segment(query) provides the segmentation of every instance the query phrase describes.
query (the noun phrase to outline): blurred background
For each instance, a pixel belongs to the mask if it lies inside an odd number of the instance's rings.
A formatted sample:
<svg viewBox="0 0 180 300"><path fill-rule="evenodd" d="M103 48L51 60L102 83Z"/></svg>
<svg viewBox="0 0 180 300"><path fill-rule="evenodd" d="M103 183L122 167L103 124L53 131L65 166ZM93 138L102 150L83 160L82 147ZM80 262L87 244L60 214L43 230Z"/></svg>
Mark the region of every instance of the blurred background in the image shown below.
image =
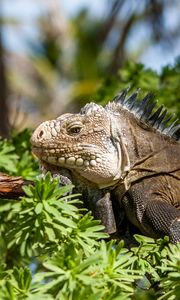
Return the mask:
<svg viewBox="0 0 180 300"><path fill-rule="evenodd" d="M66 111L78 111L80 106L87 102L94 100L102 103L112 98L120 89L128 86L132 89L139 87L145 92L152 91L158 96L159 101L168 106L171 112L180 113L180 16L180 0L110 0L65 0L0 0L0 135L8 136L12 128L22 129L28 126L33 128L42 121L56 117Z"/></svg>

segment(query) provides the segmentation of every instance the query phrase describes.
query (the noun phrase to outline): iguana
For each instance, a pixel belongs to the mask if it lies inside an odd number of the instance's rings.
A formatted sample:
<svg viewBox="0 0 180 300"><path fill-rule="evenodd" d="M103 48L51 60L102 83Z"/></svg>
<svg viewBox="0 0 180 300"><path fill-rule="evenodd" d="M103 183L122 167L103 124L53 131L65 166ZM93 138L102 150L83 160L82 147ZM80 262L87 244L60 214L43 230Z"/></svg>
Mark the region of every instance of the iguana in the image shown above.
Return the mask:
<svg viewBox="0 0 180 300"><path fill-rule="evenodd" d="M176 121L169 124L170 118L163 106L156 108L156 102L150 93L146 95L144 99L138 100L138 91L127 97L127 91L123 91L111 102L104 107L94 103L86 104L78 114L64 114L54 120L43 122L34 132L31 139L34 154L38 157L45 170L50 170L55 173L63 174L65 178L69 178L84 194L90 208L96 216L101 218L110 233L116 231L116 226L111 201L120 203L120 210L124 210L127 218L144 234L156 238L168 235L173 243L180 241L180 145L178 140L180 136L180 126Z"/></svg>

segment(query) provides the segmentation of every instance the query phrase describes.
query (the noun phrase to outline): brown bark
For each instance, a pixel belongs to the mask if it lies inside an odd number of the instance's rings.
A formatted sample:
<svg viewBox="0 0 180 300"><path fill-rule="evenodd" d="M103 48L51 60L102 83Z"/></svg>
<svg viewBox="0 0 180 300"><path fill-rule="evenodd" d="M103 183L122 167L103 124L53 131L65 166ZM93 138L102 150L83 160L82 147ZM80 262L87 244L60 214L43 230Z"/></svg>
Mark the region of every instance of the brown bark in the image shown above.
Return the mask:
<svg viewBox="0 0 180 300"><path fill-rule="evenodd" d="M10 199L19 200L18 198L21 196L25 195L25 194L23 190L23 186L25 186L29 184L33 184L33 182L28 180L24 180L22 177L18 177L10 176L6 174L2 173L0 173L0 199Z"/></svg>
<svg viewBox="0 0 180 300"><path fill-rule="evenodd" d="M9 133L8 111L7 98L7 91L6 74L5 70L4 53L3 45L2 40L2 27L0 24L0 136L4 137L8 137Z"/></svg>

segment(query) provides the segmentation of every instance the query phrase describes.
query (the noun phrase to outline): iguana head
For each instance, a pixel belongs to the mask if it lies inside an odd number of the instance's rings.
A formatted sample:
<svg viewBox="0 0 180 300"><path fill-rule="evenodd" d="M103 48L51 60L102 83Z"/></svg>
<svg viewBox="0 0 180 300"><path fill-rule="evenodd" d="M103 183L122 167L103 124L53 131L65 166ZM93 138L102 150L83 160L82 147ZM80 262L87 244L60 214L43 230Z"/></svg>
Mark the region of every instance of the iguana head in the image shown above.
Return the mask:
<svg viewBox="0 0 180 300"><path fill-rule="evenodd" d="M31 139L34 154L38 157L45 170L55 171L54 173L62 175L62 170L69 170L74 175L79 177L96 185L100 188L115 186L118 181L124 182L127 189L127 173L132 173L132 170L138 166L140 171L144 170L144 166L140 165L146 160L148 166L147 159L155 153L161 153L160 150L171 143L175 144L176 140L180 139L180 126L176 120L171 124L169 124L170 117L166 115L167 111L161 106L155 110L156 102L152 99L152 95L148 94L140 102L137 98L138 92L132 94L128 99L126 90L115 98L113 102L109 103L105 108L94 103L87 104L78 114L65 114L54 120L44 122L36 129ZM157 161L161 163L161 159L154 159L155 169L157 171ZM149 172L149 167L146 166L146 171Z"/></svg>
<svg viewBox="0 0 180 300"><path fill-rule="evenodd" d="M57 167L57 169L65 168L75 173L101 188L113 185L120 179L124 171L124 167L122 167L122 150L120 147L119 141L116 141L112 127L112 117L108 110L99 105L93 103L89 103L77 114L65 114L54 120L43 122L35 131L31 139L34 154L39 158L42 164Z"/></svg>

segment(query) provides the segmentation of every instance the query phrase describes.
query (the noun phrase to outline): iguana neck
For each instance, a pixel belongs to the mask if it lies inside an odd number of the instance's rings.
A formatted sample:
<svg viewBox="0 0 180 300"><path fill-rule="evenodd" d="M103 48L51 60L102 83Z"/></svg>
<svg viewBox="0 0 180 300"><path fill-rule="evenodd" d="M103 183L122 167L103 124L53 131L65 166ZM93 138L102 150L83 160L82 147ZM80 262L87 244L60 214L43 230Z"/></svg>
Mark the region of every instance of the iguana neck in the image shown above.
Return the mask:
<svg viewBox="0 0 180 300"><path fill-rule="evenodd" d="M121 116L121 120L117 123L119 127L119 136L121 136L122 142L125 146L129 157L130 165L131 170L135 164L142 163L143 159L150 157L154 153L161 152L161 150L168 146L172 143L178 143L163 135L154 129L138 121L135 121L134 116L130 117L126 117L126 113ZM158 164L163 162L157 162Z"/></svg>

